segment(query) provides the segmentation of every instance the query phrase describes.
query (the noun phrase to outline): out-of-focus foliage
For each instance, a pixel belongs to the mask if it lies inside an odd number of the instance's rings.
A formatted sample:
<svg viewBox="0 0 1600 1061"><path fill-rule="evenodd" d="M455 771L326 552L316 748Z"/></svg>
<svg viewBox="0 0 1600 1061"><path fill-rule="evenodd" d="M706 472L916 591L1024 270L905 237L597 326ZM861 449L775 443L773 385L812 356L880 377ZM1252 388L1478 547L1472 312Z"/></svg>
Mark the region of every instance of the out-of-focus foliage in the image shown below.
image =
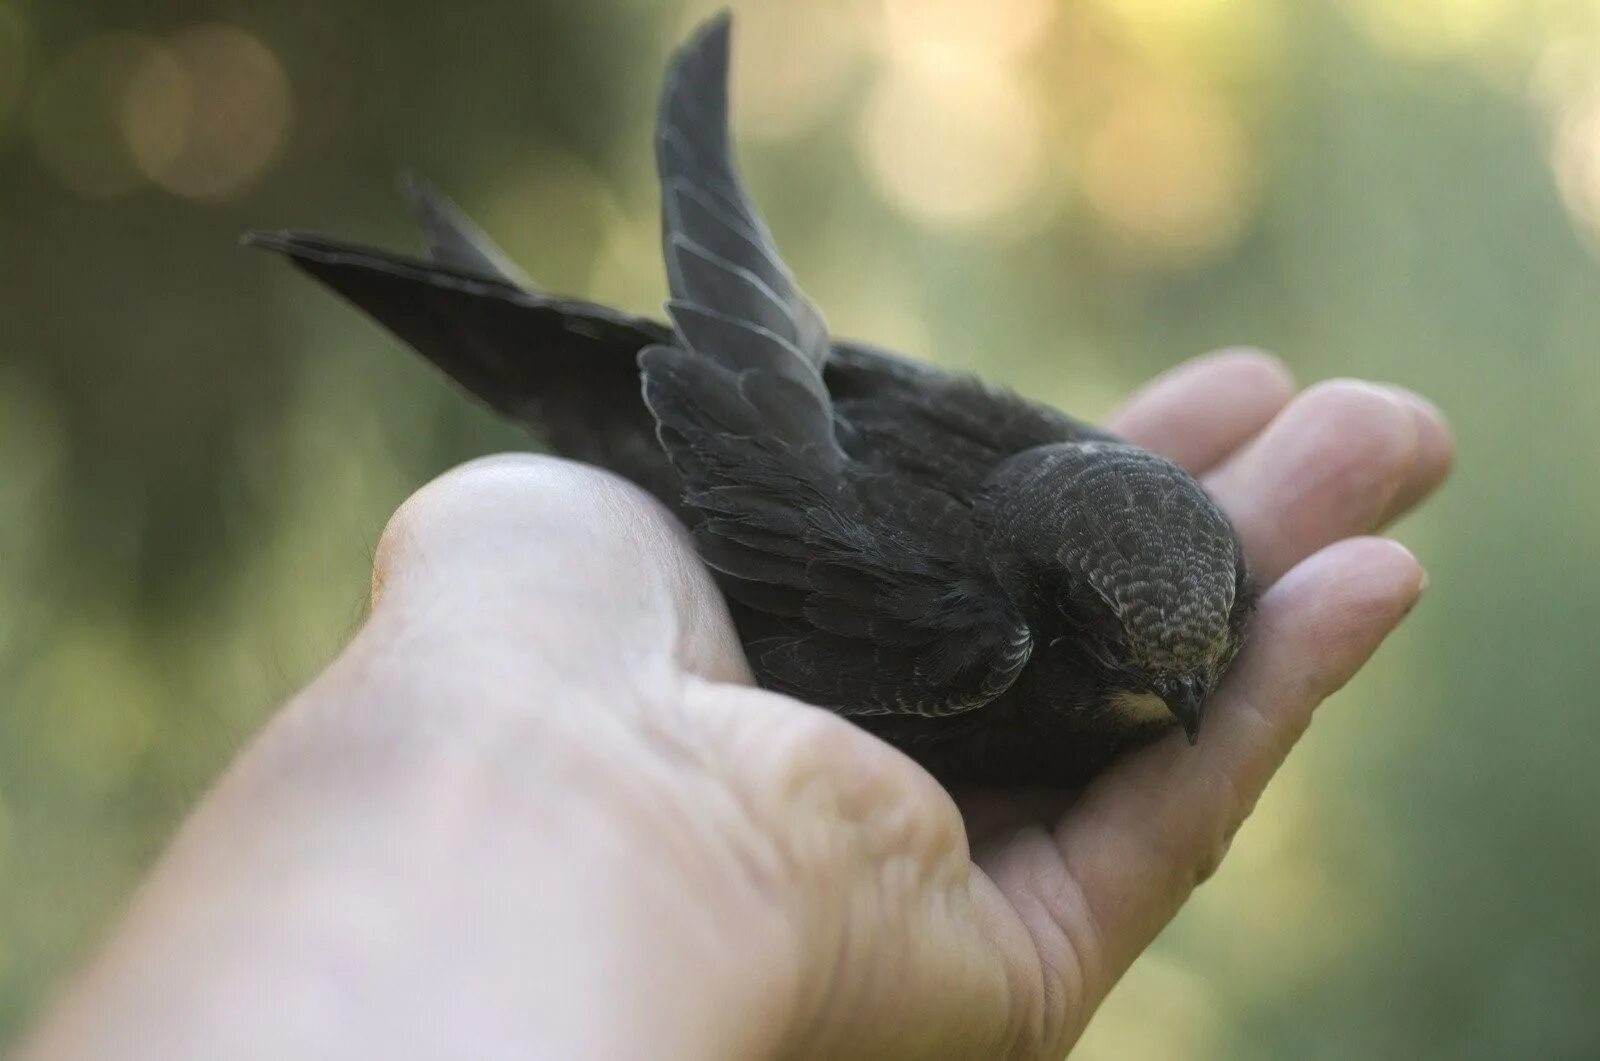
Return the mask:
<svg viewBox="0 0 1600 1061"><path fill-rule="evenodd" d="M1084 1046L1083 1057L1574 1057L1600 1054L1599 826L1600 552L1600 7L1580 0L753 0L739 4L735 101L747 175L788 256L837 329L980 370L1080 413L1099 414L1132 384L1192 352L1241 341L1278 350L1304 379L1353 373L1404 382L1435 397L1460 429L1462 466L1444 497L1399 532L1432 569L1433 587L1410 623L1359 681L1330 704L1213 881L1120 987ZM345 0L290 4L260 0L0 0L0 1035L14 1036L55 978L91 945L189 806L264 717L333 654L362 614L369 555L386 516L415 486L463 458L524 443L453 393L395 343L278 263L234 248L246 227L302 226L403 247L415 239L390 182L413 166L457 196L545 285L645 310L662 297L648 128L664 52L706 8L640 0Z"/></svg>

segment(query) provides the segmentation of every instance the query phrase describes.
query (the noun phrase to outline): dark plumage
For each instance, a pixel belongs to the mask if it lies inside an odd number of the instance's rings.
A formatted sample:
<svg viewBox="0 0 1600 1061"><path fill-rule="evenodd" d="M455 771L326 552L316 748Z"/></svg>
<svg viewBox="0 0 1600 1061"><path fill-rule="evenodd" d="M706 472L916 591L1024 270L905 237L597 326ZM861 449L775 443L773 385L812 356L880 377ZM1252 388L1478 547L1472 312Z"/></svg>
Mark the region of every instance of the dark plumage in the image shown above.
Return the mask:
<svg viewBox="0 0 1600 1061"><path fill-rule="evenodd" d="M1175 464L1017 395L858 343L835 340L782 261L733 169L727 135L728 20L714 19L673 60L666 80L657 139L671 326L535 291L454 207L417 182L407 187L428 232L425 262L295 233L255 237L360 306L497 411L539 430L558 452L616 470L663 498L692 528L701 555L717 575L760 683L838 711L904 749L946 781L1076 783L1120 752L1179 723L1194 737L1205 700L1239 647L1252 600L1243 554L1230 524L1201 487Z"/></svg>

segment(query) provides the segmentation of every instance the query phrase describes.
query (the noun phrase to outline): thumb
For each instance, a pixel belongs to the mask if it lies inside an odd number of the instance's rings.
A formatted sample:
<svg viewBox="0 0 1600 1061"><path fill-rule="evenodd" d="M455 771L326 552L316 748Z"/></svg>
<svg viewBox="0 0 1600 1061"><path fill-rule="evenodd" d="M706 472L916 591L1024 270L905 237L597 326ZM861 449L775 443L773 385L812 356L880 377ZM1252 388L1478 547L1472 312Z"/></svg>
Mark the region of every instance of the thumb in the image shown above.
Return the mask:
<svg viewBox="0 0 1600 1061"><path fill-rule="evenodd" d="M594 467L549 457L521 454L483 458L460 466L419 490L395 512L380 541L374 561L371 627L465 650L486 646L519 648L571 669L650 667L665 662L712 680L748 681L748 671L723 600L684 530L665 507L631 483Z"/></svg>

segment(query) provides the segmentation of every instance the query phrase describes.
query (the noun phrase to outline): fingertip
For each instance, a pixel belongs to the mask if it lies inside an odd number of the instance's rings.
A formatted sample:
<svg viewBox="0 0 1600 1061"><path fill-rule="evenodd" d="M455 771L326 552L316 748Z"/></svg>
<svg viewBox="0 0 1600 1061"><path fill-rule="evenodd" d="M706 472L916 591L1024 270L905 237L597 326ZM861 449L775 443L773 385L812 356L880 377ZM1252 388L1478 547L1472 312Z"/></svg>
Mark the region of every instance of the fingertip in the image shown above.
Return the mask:
<svg viewBox="0 0 1600 1061"><path fill-rule="evenodd" d="M1402 464L1412 456L1417 444L1417 425L1414 413L1394 387L1357 378L1337 377L1321 381L1307 388L1295 402L1306 410L1307 415L1326 421L1331 431L1347 436L1362 437L1371 436L1380 440L1389 464Z"/></svg>
<svg viewBox="0 0 1600 1061"><path fill-rule="evenodd" d="M1365 536L1345 539L1323 548L1288 571L1263 599L1276 598L1319 605L1362 606L1366 604L1379 605L1391 600L1399 604L1409 604L1420 594L1426 583L1425 571L1412 552L1396 540L1379 536Z"/></svg>
<svg viewBox="0 0 1600 1061"><path fill-rule="evenodd" d="M1108 967L1119 972L1187 896L1219 864L1231 838L1308 724L1317 705L1357 671L1415 602L1425 583L1424 570L1408 549L1391 539L1361 536L1327 546L1296 565L1264 594L1244 650L1214 697L1197 748L1170 737L1126 758L1097 780L1056 829L1057 846L1109 953Z"/></svg>
<svg viewBox="0 0 1600 1061"><path fill-rule="evenodd" d="M481 547L489 532L517 521L529 507L559 511L556 495L572 493L582 481L597 473L593 468L526 452L482 456L451 469L416 490L398 507L384 527L373 557L374 600L398 573L410 567L425 550L433 567L442 562L469 561L483 554Z"/></svg>
<svg viewBox="0 0 1600 1061"><path fill-rule="evenodd" d="M1243 387L1266 401L1275 401L1281 408L1296 392L1296 383L1292 372L1280 358L1262 349L1251 346L1234 346L1220 349L1197 359L1193 365L1216 372L1225 372Z"/></svg>
<svg viewBox="0 0 1600 1061"><path fill-rule="evenodd" d="M1365 564L1371 586L1369 599L1376 605L1391 605L1396 623L1407 614L1426 588L1428 581L1427 571L1409 548L1392 538L1374 536L1352 540L1346 552L1351 555L1345 561Z"/></svg>
<svg viewBox="0 0 1600 1061"><path fill-rule="evenodd" d="M1272 684L1285 688L1304 680L1306 710L1348 681L1415 605L1428 582L1424 568L1406 547L1391 539L1373 536L1347 539L1327 546L1291 569L1263 597L1250 644L1274 655Z"/></svg>
<svg viewBox="0 0 1600 1061"><path fill-rule="evenodd" d="M1454 466L1456 450L1456 441L1447 419L1435 404L1418 394L1403 387L1391 386L1390 391L1411 412L1417 440L1413 465L1407 479L1392 501L1386 522L1404 514L1435 490L1447 479Z"/></svg>
<svg viewBox="0 0 1600 1061"><path fill-rule="evenodd" d="M1386 550L1388 559L1379 564L1386 563L1394 568L1394 577L1397 584L1409 586L1412 597L1419 595L1427 585L1427 572L1411 550L1400 542L1390 538L1376 537L1367 539Z"/></svg>
<svg viewBox="0 0 1600 1061"><path fill-rule="evenodd" d="M1335 379L1317 383L1299 394L1251 444L1220 468L1207 482L1238 528L1262 584L1268 584L1317 548L1349 535L1366 533L1383 524L1385 515L1411 479L1420 441L1413 413L1388 387L1350 379Z"/></svg>
<svg viewBox="0 0 1600 1061"><path fill-rule="evenodd" d="M1218 464L1263 429L1294 394L1294 378L1278 358L1251 347L1226 348L1188 361L1159 376L1138 391L1110 421L1111 428L1137 444L1159 452L1197 474Z"/></svg>
<svg viewBox="0 0 1600 1061"><path fill-rule="evenodd" d="M668 650L678 669L719 681L748 681L748 672L723 599L683 527L662 503L633 483L594 466L534 453L482 457L451 470L415 492L391 517L374 555L373 613L404 615L408 623L462 637L512 637L523 645L561 646L575 659L585 652L623 667Z"/></svg>
<svg viewBox="0 0 1600 1061"><path fill-rule="evenodd" d="M1411 411L1418 438L1418 468L1433 486L1445 478L1453 467L1457 441L1448 421L1438 406L1418 393L1402 387L1391 386L1391 391Z"/></svg>
<svg viewBox="0 0 1600 1061"><path fill-rule="evenodd" d="M661 506L635 485L596 467L544 455L515 453L480 457L449 470L416 491L395 511L382 533L374 557L375 600L400 600L402 609L447 612L459 602L470 601L480 614L490 605L517 610L549 604L538 596L557 578L574 585L588 585L595 597L636 595L634 588L652 584L661 569L670 569L674 554L688 550L683 532Z"/></svg>

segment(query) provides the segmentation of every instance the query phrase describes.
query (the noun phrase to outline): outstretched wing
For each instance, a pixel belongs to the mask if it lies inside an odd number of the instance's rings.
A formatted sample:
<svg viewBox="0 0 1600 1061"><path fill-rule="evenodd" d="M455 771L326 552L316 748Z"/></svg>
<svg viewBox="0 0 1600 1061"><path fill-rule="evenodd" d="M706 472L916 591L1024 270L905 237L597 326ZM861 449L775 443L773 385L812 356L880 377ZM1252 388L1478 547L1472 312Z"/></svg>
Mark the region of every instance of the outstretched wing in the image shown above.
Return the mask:
<svg viewBox="0 0 1600 1061"><path fill-rule="evenodd" d="M399 178L399 188L410 204L422 227L426 252L431 261L460 271L500 279L525 290L534 290L534 284L489 237L451 201L430 184L414 174L406 173Z"/></svg>
<svg viewBox="0 0 1600 1061"><path fill-rule="evenodd" d="M669 68L658 121L657 153L662 195L663 239L669 285L674 297L691 301L710 312L756 324L787 341L818 370L827 356L827 333L821 314L800 289L774 249L771 237L747 196L734 170L728 138L727 92L730 16L725 12L709 21L677 55Z"/></svg>
<svg viewBox="0 0 1600 1061"><path fill-rule="evenodd" d="M664 201L664 247L671 290L672 343L651 345L641 356L645 398L680 477L701 552L733 599L771 619L772 635L749 645L754 666L767 684L846 713L944 715L977 708L1006 689L1029 658L1032 634L984 568L978 533L962 500L942 491L871 468L852 458L838 442L831 398L821 376L830 345L821 316L795 283L741 187L729 156L726 123L728 19L714 19L678 54L669 71L660 118L658 157Z"/></svg>
<svg viewBox="0 0 1600 1061"><path fill-rule="evenodd" d="M414 348L476 398L494 410L537 431L561 454L617 470L672 504L678 492L676 477L655 440L655 423L639 400L638 351L651 343L665 341L670 333L662 324L586 302L528 291L507 279L440 263L422 261L306 234L287 232L250 235L247 242L285 254L301 269L342 295Z"/></svg>

